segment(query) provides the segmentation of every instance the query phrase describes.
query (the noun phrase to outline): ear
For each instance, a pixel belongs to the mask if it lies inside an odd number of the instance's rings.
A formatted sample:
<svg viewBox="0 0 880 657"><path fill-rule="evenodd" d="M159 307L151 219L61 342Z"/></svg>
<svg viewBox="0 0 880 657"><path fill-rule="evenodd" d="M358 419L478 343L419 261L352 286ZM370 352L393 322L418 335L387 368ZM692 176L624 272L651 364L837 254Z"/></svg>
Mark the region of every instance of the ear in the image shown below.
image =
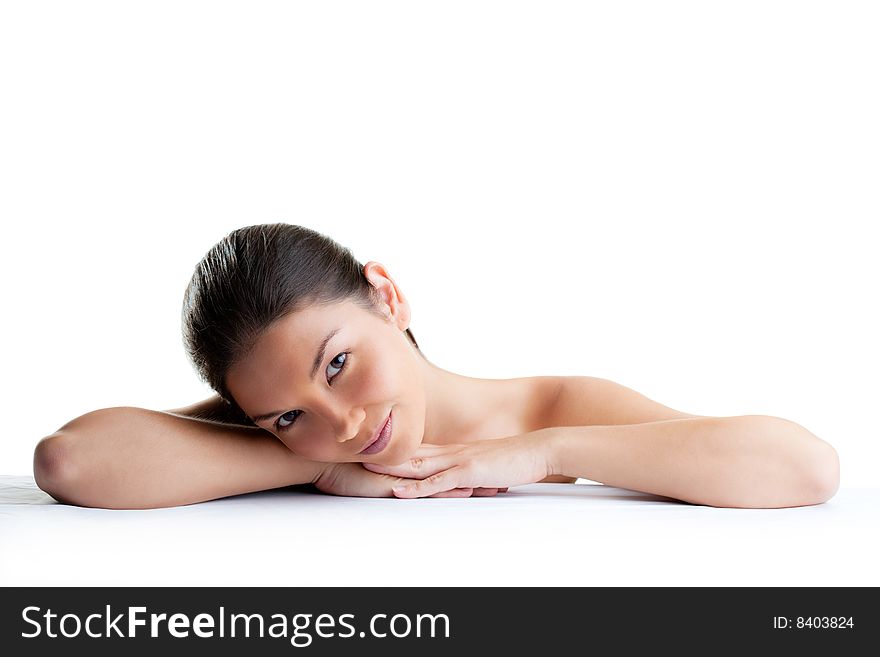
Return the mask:
<svg viewBox="0 0 880 657"><path fill-rule="evenodd" d="M384 265L376 261L369 261L364 266L364 274L371 284L376 290L383 305L382 309L389 321L393 323L402 331L408 329L411 319L411 310L407 299L399 287L390 275Z"/></svg>

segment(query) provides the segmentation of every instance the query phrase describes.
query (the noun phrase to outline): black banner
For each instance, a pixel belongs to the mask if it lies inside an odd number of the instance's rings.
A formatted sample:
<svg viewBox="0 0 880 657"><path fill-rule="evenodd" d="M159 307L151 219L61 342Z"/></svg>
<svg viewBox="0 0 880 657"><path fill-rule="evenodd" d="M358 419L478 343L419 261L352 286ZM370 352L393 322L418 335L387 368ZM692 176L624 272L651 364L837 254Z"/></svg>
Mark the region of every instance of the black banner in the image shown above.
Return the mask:
<svg viewBox="0 0 880 657"><path fill-rule="evenodd" d="M61 650L82 650L89 655L147 654L190 655L203 648L214 654L336 654L359 651L387 655L439 655L451 650L483 649L521 654L559 649L593 651L610 646L613 652L650 649L674 650L677 654L713 654L719 650L791 650L855 655L846 651L875 646L879 637L877 588L829 587L730 588L606 587L541 588L537 587L411 588L394 587L260 588L256 587L128 588L90 587L18 588L3 588L0 622L4 655L61 654Z"/></svg>

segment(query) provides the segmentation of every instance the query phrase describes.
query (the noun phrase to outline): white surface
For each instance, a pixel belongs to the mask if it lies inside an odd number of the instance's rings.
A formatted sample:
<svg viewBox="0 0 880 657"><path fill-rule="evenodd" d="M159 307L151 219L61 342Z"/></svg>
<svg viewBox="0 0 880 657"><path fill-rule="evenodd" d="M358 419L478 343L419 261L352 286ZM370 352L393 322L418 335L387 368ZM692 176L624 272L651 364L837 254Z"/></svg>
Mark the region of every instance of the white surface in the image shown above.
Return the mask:
<svg viewBox="0 0 880 657"><path fill-rule="evenodd" d="M403 500L337 497L285 488L170 509L136 510L87 509L58 504L35 486L31 476L0 476L0 582L4 585L233 585L297 586L348 585L424 585L733 586L880 585L877 563L880 489L842 489L824 505L781 509L723 509L685 504L662 497L595 484L530 484L493 498Z"/></svg>

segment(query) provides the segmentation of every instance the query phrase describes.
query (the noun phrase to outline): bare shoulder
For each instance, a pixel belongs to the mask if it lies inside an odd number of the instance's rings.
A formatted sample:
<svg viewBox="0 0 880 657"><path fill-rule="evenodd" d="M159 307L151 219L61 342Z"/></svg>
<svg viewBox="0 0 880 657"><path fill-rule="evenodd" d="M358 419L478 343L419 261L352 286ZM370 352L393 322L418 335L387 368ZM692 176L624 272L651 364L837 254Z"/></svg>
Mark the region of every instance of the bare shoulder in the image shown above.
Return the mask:
<svg viewBox="0 0 880 657"><path fill-rule="evenodd" d="M627 386L601 377L583 376L562 376L557 378L556 393L548 407L548 426L576 426L632 424L685 418L708 417L689 413L671 408Z"/></svg>
<svg viewBox="0 0 880 657"><path fill-rule="evenodd" d="M520 407L522 414L520 418L522 434L528 432L548 427L553 426L553 410L557 403L557 399L561 391L563 377L555 376L532 376L518 380L523 384L525 391Z"/></svg>
<svg viewBox="0 0 880 657"><path fill-rule="evenodd" d="M631 424L687 418L706 417L677 410L662 404L629 387L605 378L588 376L545 376L530 378L532 406L527 423L531 430L551 427ZM547 477L540 483L574 483L576 478L560 476Z"/></svg>

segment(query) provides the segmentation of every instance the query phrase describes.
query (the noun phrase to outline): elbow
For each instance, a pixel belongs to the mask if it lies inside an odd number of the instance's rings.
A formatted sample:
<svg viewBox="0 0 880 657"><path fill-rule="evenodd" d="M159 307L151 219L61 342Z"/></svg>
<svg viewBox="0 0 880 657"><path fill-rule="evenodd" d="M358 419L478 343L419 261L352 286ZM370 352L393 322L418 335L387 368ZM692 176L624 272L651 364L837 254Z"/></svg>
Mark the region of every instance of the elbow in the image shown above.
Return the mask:
<svg viewBox="0 0 880 657"><path fill-rule="evenodd" d="M54 433L41 439L34 449L33 464L34 479L38 487L62 504L90 507L94 506L90 499L94 494L85 490L84 482L88 482L93 479L87 469L82 446L83 437L93 432L99 431L108 423L115 423L120 412L128 412L130 407L112 407L92 411L73 419L62 426Z"/></svg>
<svg viewBox="0 0 880 657"><path fill-rule="evenodd" d="M811 500L810 504L820 504L828 501L838 492L840 480L840 472L839 457L837 451L829 444L821 440L821 447L813 457L808 470L808 487Z"/></svg>
<svg viewBox="0 0 880 657"><path fill-rule="evenodd" d="M802 426L790 420L773 417L776 422L782 421L793 432L789 434L798 454L797 462L801 465L797 468L801 475L801 495L803 499L802 505L813 505L827 502L838 492L840 480L840 467L838 454L834 447Z"/></svg>
<svg viewBox="0 0 880 657"><path fill-rule="evenodd" d="M38 487L61 503L72 504L70 495L74 484L75 470L69 437L56 433L41 439L36 446L34 451L33 466L34 478Z"/></svg>
<svg viewBox="0 0 880 657"><path fill-rule="evenodd" d="M840 467L838 454L834 447L797 423L781 418L770 416L759 416L764 423L769 418L774 424L774 431L770 435L778 437L776 468L779 477L768 477L767 499L760 502L750 499L748 507L773 508L816 505L827 502L838 492L840 481Z"/></svg>

